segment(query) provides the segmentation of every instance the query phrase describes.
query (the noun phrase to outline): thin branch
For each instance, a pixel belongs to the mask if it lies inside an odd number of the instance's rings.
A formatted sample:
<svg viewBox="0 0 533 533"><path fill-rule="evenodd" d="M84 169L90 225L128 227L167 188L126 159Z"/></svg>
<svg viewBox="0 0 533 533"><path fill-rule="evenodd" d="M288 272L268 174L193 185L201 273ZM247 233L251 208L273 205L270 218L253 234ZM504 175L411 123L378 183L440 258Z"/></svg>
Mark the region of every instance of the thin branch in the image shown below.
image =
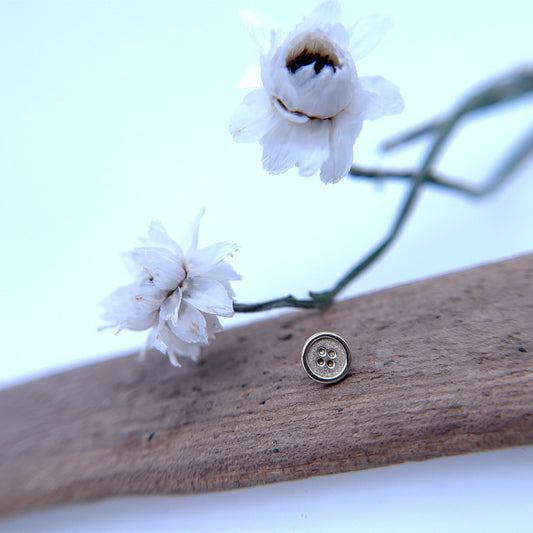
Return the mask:
<svg viewBox="0 0 533 533"><path fill-rule="evenodd" d="M306 308L312 308L317 307L313 300L301 300L296 298L289 294L288 296L254 304L244 304L235 302L233 306L235 312L256 312L283 307Z"/></svg>
<svg viewBox="0 0 533 533"><path fill-rule="evenodd" d="M431 183L477 197L485 196L504 183L517 168L533 151L533 130L523 139L481 187L473 187L438 176L431 167L443 149L451 134L463 118L479 110L493 105L506 103L518 97L533 91L533 70L524 70L504 77L470 96L446 118L431 122L385 144L387 150L427 135L433 135L434 139L425 156L419 170L413 172L378 170L366 170L353 167L350 173L356 176L370 178L389 177L410 179L411 187L395 218L394 222L385 238L348 272L329 290L321 292L309 292L311 299L296 299L292 295L254 304L246 304L234 303L235 312L253 312L282 307L310 308L314 307L321 308L329 305L339 293L361 273L371 265L386 251L399 235L413 208L423 185L427 183Z"/></svg>
<svg viewBox="0 0 533 533"><path fill-rule="evenodd" d="M412 181L416 174L416 170L370 169L353 165L348 175L355 179L365 179L369 181L373 181L387 179L397 179L403 181ZM444 177L430 170L425 178L425 183L433 185L469 196L479 196L479 189L463 183L458 180Z"/></svg>
<svg viewBox="0 0 533 533"><path fill-rule="evenodd" d="M529 68L525 68L504 75L476 92L466 99L466 103L470 101L477 100L477 105L473 108L469 109L468 113L475 113L483 110L495 104L501 105L509 103L533 90L533 70ZM449 120L445 117L431 120L397 136L388 139L379 146L384 153L410 143L435 134ZM458 107L460 108L464 107L464 104Z"/></svg>

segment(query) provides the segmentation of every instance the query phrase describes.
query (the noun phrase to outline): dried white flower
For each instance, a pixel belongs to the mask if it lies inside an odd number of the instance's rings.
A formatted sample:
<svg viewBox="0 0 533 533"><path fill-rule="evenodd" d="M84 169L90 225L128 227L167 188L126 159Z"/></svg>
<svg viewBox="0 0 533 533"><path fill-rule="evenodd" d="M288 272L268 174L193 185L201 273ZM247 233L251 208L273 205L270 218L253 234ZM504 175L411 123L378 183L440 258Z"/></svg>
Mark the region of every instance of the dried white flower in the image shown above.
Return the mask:
<svg viewBox="0 0 533 533"><path fill-rule="evenodd" d="M153 347L167 355L173 365L179 366L178 356L186 356L194 360L198 357L201 345L206 345L221 328L217 315L228 317L234 315L233 304L234 293L229 282L241 278L225 260L237 250L237 245L225 242L217 243L202 249L198 250L198 233L201 214L195 220L191 245L185 254L179 245L168 236L162 224L156 219L152 220L146 245L136 248L125 255L133 262L136 281L113 292L103 303L105 311L101 317L110 323L108 327L116 327L120 329L140 330L151 329L144 350Z"/></svg>
<svg viewBox="0 0 533 533"><path fill-rule="evenodd" d="M263 47L261 58L261 78L263 87L249 93L231 119L230 130L235 140L242 142L259 141L263 147L263 164L266 170L276 175L296 166L302 176L310 176L320 169L322 181L335 183L348 173L353 160L353 146L365 120L402 112L403 101L396 87L382 77L358 77L353 57L360 58L378 43L384 21L378 17L368 18L355 25L350 32L340 23L340 8L335 0L319 5L310 17L304 19L280 44L279 34L272 28L267 32L259 19L249 12L243 12L244 21L255 30L259 41L263 30L263 43L268 33L270 44Z"/></svg>

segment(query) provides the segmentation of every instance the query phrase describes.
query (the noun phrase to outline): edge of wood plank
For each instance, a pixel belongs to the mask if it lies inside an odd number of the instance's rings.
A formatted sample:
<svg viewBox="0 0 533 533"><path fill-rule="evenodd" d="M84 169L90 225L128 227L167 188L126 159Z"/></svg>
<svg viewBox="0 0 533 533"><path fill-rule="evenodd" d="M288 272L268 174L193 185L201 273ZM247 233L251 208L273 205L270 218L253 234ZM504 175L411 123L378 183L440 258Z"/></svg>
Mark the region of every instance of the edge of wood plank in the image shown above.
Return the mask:
<svg viewBox="0 0 533 533"><path fill-rule="evenodd" d="M159 353L150 354L145 363L138 363L135 354L89 365L0 391L0 512L6 514L38 507L123 495L185 493L223 490L388 465L404 462L533 443L533 254L376 292L334 304L324 311L302 311L225 331L204 352L199 364L190 363L176 371ZM351 346L354 362L346 380L328 387L311 381L300 366L300 351L308 336L323 330L339 333Z"/></svg>

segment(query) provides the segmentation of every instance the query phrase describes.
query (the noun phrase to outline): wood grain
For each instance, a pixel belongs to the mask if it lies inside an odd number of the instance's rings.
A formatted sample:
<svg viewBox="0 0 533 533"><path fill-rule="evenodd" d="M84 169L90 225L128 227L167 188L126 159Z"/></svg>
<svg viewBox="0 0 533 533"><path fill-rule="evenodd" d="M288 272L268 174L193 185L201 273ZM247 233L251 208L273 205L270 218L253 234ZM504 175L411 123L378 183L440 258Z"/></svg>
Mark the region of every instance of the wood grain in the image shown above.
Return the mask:
<svg viewBox="0 0 533 533"><path fill-rule="evenodd" d="M192 493L243 487L450 455L533 443L533 254L523 257L378 292L339 303L324 311L303 311L223 332L204 353L201 362L176 370L159 353L150 354L146 363L138 363L135 355L109 360L52 376L0 392L0 510L3 514L42 506L128 494ZM349 377L329 387L309 380L300 366L300 349L309 335L322 330L337 332L350 343L355 361Z"/></svg>

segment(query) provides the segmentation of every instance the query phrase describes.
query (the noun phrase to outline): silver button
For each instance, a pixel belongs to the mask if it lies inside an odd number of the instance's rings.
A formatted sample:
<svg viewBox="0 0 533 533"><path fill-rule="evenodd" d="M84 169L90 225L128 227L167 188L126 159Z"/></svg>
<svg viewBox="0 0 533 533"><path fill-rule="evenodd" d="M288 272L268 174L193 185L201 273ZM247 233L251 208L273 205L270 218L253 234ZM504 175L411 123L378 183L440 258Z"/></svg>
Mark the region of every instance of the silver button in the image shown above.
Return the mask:
<svg viewBox="0 0 533 533"><path fill-rule="evenodd" d="M334 383L343 379L349 371L351 366L351 356L349 348L345 340L335 334L328 332L321 332L310 337L306 342L303 349L301 358L303 367L308 376L317 381L324 383Z"/></svg>

